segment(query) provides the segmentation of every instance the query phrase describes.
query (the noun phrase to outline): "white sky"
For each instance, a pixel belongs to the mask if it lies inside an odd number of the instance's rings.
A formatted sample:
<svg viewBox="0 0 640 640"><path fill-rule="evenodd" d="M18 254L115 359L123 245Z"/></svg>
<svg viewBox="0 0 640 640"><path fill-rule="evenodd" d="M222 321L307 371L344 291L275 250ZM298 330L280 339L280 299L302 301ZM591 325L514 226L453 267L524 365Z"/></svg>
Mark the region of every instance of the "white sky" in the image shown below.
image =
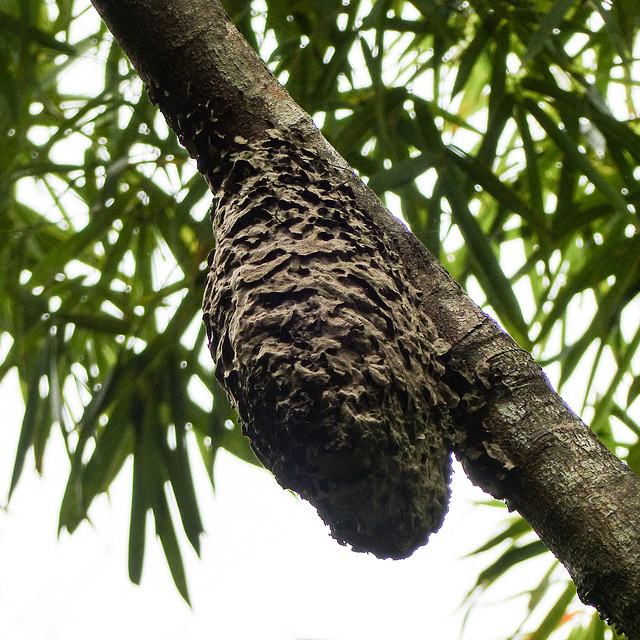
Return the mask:
<svg viewBox="0 0 640 640"><path fill-rule="evenodd" d="M483 497L457 472L452 507L442 530L407 561L383 561L347 550L333 541L313 508L281 489L267 472L252 467L228 455L221 455L216 468L217 492L213 498L204 470L194 464L207 536L203 537L202 560L198 560L185 543L189 584L193 602L193 611L183 602L174 587L158 541L149 535L142 586L133 586L127 578L127 538L132 469L127 465L111 492L111 503L103 495L90 511L94 526L84 522L73 536L56 537L58 512L68 472L62 444L54 437L42 479L27 470L7 513L0 513L0 638L19 640L105 640L116 636L122 640L151 636L156 640L216 638L227 640L296 640L367 640L457 637L464 617L458 607L488 559L460 559L487 539L505 515L505 511L471 506L469 499ZM480 607L470 619L468 637L480 640L497 638L514 628L514 606L501 601L528 585L510 582L494 594L495 606ZM1 491L7 491L21 416L21 405L5 405L5 424L0 433ZM5 399L20 398L11 378L0 391ZM539 574L531 575L531 586Z"/></svg>
<svg viewBox="0 0 640 640"><path fill-rule="evenodd" d="M72 537L65 532L57 539L58 513L68 474L68 462L58 433L50 444L42 479L34 473L31 455L8 512L0 511L0 640L92 640L153 638L157 640L254 640L381 640L396 637L404 640L458 637L465 615L459 604L472 587L480 570L489 565L490 557L462 558L498 531L506 511L471 504L486 497L456 468L452 506L442 530L408 560L394 562L354 553L334 542L313 508L281 489L269 474L222 453L216 465L216 493L213 497L207 477L193 455L196 484L207 534L202 540L202 559L197 559L183 538L193 610L177 594L151 523L141 587L130 584L127 572L127 542L131 489L131 465L127 465L113 486L110 497L101 496L90 510L93 526L85 521ZM526 605L524 598L512 598L539 581L540 571L526 575L521 571L490 594L491 600L474 610L468 622L467 639L493 640L513 631ZM22 398L13 375L0 386L4 422L0 431L0 497L7 494L23 411ZM581 381L577 381L575 406L579 406ZM548 557L537 568L548 569Z"/></svg>

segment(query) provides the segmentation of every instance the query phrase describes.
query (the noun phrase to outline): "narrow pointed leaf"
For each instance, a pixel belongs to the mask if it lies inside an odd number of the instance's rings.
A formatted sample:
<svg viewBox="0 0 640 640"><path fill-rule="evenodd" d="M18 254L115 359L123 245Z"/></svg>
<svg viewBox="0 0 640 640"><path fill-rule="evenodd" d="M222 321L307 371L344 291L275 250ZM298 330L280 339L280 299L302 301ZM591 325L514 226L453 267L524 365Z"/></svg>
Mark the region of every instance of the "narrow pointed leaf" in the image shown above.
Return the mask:
<svg viewBox="0 0 640 640"><path fill-rule="evenodd" d="M563 618L566 614L568 606L573 602L576 597L576 588L574 584L570 582L560 597L551 609L545 618L536 630L528 636L529 640L548 640L552 633L558 629L562 622Z"/></svg>
<svg viewBox="0 0 640 640"><path fill-rule="evenodd" d="M423 153L421 155L396 163L389 169L373 175L367 185L380 195L386 191L395 191L411 182L416 178L421 175L433 165L436 158L435 154Z"/></svg>
<svg viewBox="0 0 640 640"><path fill-rule="evenodd" d="M478 184L490 194L503 206L507 207L527 220L533 219L533 215L526 204L511 190L494 175L490 170L486 168L486 164L481 161L468 155L464 152L454 147L449 147L447 156L453 162L465 173L466 173L473 182Z"/></svg>
<svg viewBox="0 0 640 640"><path fill-rule="evenodd" d="M170 571L175 584L179 592L186 602L190 605L190 599L182 555L166 499L163 492L160 501L154 509L154 514L156 522L156 531L161 541Z"/></svg>
<svg viewBox="0 0 640 640"><path fill-rule="evenodd" d="M575 0L556 0L549 11L545 13L540 21L537 29L529 44L526 52L523 57L523 64L527 64L532 58L536 56L552 37L554 29L558 27L564 18L569 9L575 4Z"/></svg>
<svg viewBox="0 0 640 640"><path fill-rule="evenodd" d="M128 560L129 578L135 584L140 584L142 574L146 536L146 527L147 513L150 507L145 494L146 484L143 478L144 471L141 467L145 463L134 459L133 488L132 493L131 512L129 532Z"/></svg>
<svg viewBox="0 0 640 640"><path fill-rule="evenodd" d="M467 46L460 58L456 78L452 92L452 97L454 97L462 90L470 76L489 39L489 31L485 28L480 28L477 32L473 40Z"/></svg>
<svg viewBox="0 0 640 640"><path fill-rule="evenodd" d="M545 546L541 541L538 540L521 546L512 546L499 557L495 562L480 573L476 585L486 588L507 571L518 564L543 553L547 550Z"/></svg>
<svg viewBox="0 0 640 640"><path fill-rule="evenodd" d="M532 530L530 525L522 518L518 517L500 533L492 538L488 541L467 555L471 556L479 554L489 550L500 544L506 540L517 540L527 533L531 533Z"/></svg>
<svg viewBox="0 0 640 640"><path fill-rule="evenodd" d="M509 282L501 268L488 240L476 219L469 210L467 203L453 179L446 171L440 174L445 190L446 196L450 203L457 223L468 247L475 259L478 269L477 273L489 302L501 317L509 332L524 346L528 345L527 326L525 322L517 299Z"/></svg>
<svg viewBox="0 0 640 640"><path fill-rule="evenodd" d="M46 375L49 353L49 341L45 340L32 377L29 386L24 416L22 422L21 428L8 495L8 500L10 500L20 478L28 451L34 443L38 423L41 400L40 395L40 380Z"/></svg>
<svg viewBox="0 0 640 640"><path fill-rule="evenodd" d="M620 211L628 212L627 203L618 190L614 189L602 175L588 160L566 133L560 130L550 117L532 100L526 99L527 107L547 133L566 155L567 159L571 162L599 189L611 200Z"/></svg>

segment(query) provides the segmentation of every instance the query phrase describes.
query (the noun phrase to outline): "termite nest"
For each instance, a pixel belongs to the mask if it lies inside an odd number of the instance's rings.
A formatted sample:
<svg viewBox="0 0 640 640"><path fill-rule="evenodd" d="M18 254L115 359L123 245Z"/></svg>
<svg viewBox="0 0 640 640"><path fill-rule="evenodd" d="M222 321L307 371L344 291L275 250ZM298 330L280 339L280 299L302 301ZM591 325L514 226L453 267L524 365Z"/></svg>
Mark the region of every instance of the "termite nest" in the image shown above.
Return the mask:
<svg viewBox="0 0 640 640"><path fill-rule="evenodd" d="M216 245L211 255L203 309L216 375L238 411L243 428L262 464L273 472L280 484L312 502L339 542L381 557L406 558L440 527L447 509L451 468L444 427L447 411L442 392L440 357L447 348L420 307L420 293L409 283L400 261L371 217L358 208L351 179L280 130L270 130L259 142L237 138L218 163L209 183L217 185L211 213Z"/></svg>

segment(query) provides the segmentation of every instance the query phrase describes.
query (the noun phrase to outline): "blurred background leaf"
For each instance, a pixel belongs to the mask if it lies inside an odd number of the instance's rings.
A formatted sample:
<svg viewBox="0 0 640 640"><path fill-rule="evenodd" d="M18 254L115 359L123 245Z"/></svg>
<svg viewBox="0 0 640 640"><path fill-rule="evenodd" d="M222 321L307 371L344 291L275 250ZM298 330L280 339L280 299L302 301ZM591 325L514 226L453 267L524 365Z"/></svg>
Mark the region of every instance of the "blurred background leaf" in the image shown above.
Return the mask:
<svg viewBox="0 0 640 640"><path fill-rule="evenodd" d="M330 141L478 302L543 363L561 393L580 384L579 411L615 454L640 471L640 356L640 252L638 226L640 151L638 30L640 6L631 0L616 2L500 0L350 0L225 0L233 20L302 107L312 115ZM86 1L4 0L0 1L0 250L5 267L0 275L0 378L17 369L26 407L11 486L14 490L31 449L39 469L53 428L63 433L71 470L59 522L72 532L87 515L93 498L107 490L127 459L134 456L129 568L132 581L141 579L147 514L150 510L177 588L189 599L179 540L186 539L198 552L202 525L191 475L192 464L205 464L212 481L216 453L221 447L249 462L256 462L226 399L215 384L199 316L206 261L212 243L205 185L145 94L129 64ZM546 570L520 597L527 598L529 613L515 632L529 638L615 638L614 632L582 606L549 554ZM476 550L490 558L465 606L480 606L508 571L528 571L530 561L547 553L523 521L505 513L505 528Z"/></svg>

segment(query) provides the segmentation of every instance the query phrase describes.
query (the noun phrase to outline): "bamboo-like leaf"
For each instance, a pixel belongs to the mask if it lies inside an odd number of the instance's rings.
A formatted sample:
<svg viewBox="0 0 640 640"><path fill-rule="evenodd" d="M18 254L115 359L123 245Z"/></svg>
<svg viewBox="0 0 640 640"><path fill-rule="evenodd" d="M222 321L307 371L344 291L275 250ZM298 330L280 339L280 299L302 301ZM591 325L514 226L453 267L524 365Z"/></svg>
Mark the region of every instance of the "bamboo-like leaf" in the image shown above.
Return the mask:
<svg viewBox="0 0 640 640"><path fill-rule="evenodd" d="M171 484L179 510L183 527L189 541L198 555L200 555L200 536L204 531L193 482L189 460L184 442L180 442L184 436L180 434L178 447L176 450L165 456L165 463L167 467Z"/></svg>
<svg viewBox="0 0 640 640"><path fill-rule="evenodd" d="M113 219L106 215L96 215L83 230L68 236L66 242L59 244L42 259L38 265L38 271L34 273L32 280L34 285L46 283L51 274L61 272L68 263L82 255L89 247L93 247L111 227Z"/></svg>
<svg viewBox="0 0 640 640"><path fill-rule="evenodd" d="M186 393L187 384L185 375L181 376L180 363L168 361L167 379L172 399L171 408L174 420L175 438L175 449L171 450L167 447L163 447L163 457L182 520L182 525L191 544L198 555L200 554L200 536L204 531L192 477L186 439L186 428L189 399Z"/></svg>
<svg viewBox="0 0 640 640"><path fill-rule="evenodd" d="M30 24L21 18L17 18L0 9L0 33L3 33L5 38L18 36L23 39L29 41L56 52L71 56L75 56L76 52L75 48L68 43L57 40L53 35L42 30Z"/></svg>
<svg viewBox="0 0 640 640"><path fill-rule="evenodd" d="M418 236L425 246L436 256L441 256L442 251L441 232L441 218L442 214L441 201L443 194L443 187L441 182L437 180L430 200L427 215L427 222L424 234Z"/></svg>
<svg viewBox="0 0 640 640"><path fill-rule="evenodd" d="M554 306L545 319L539 336L545 336L551 329L556 320L564 313L571 299L576 295L592 287L596 287L609 276L616 273L629 283L621 291L620 284L613 290L619 293L617 297L621 299L622 291L627 289L634 278L638 264L638 258L637 249L640 245L640 240L633 238L625 238L624 243L615 232L609 240L601 245L590 248L590 259L574 272L560 291L554 301ZM611 299L604 311L609 314L620 306L611 306L613 299ZM615 226L624 226L624 221L618 221Z"/></svg>
<svg viewBox="0 0 640 640"><path fill-rule="evenodd" d="M467 45L460 58L455 82L452 91L452 97L454 97L462 90L470 76L490 37L489 27L478 30L473 40Z"/></svg>
<svg viewBox="0 0 640 640"><path fill-rule="evenodd" d="M415 157L395 163L391 168L379 173L373 175L369 181L368 186L379 194L389 191L395 191L411 182L416 178L422 174L434 164L436 156L427 152Z"/></svg>
<svg viewBox="0 0 640 640"><path fill-rule="evenodd" d="M637 353L640 346L640 327L629 343L619 356L621 356L617 364L617 368L607 390L599 400L595 408L595 412L591 422L591 427L596 433L599 431L603 421L607 420L614 403L614 395L618 389L624 377L631 369L632 362Z"/></svg>
<svg viewBox="0 0 640 640"><path fill-rule="evenodd" d="M90 439L96 435L98 419L105 410L110 398L114 391L112 384L113 380L119 378L115 368L110 374L106 376L99 390L93 394L92 399L85 408L79 423L78 441L72 456L72 467L60 508L59 523L59 532L65 527L72 534L86 515L86 511L91 501L100 489L94 488L99 484L91 480L96 462L92 465L87 479L83 478L84 467L83 460L85 449ZM124 437L116 443L111 443L111 446L125 445L126 441L124 430L127 426L127 421L112 424L112 429Z"/></svg>
<svg viewBox="0 0 640 640"><path fill-rule="evenodd" d="M534 587L530 592L529 602L528 603L527 608L529 616L534 612L541 603L551 587L553 574L557 572L559 564L557 561L553 561L550 567L541 580L539 584Z"/></svg>
<svg viewBox="0 0 640 640"><path fill-rule="evenodd" d="M145 472L143 468L144 461L134 458L133 488L132 493L131 514L129 532L128 558L129 578L135 584L140 584L143 566L146 535L146 525L147 513L150 506L147 500L145 483L143 477Z"/></svg>
<svg viewBox="0 0 640 640"><path fill-rule="evenodd" d="M477 183L490 194L502 205L510 209L521 216L526 220L532 220L534 216L526 204L512 191L494 175L491 171L486 168L486 164L479 160L471 157L462 151L454 147L448 149L447 157L469 176L473 183Z"/></svg>
<svg viewBox="0 0 640 640"><path fill-rule="evenodd" d="M173 580L180 594L189 605L191 604L182 556L177 537L164 493L160 493L161 497L159 503L154 506L154 513L157 533L161 541Z"/></svg>
<svg viewBox="0 0 640 640"><path fill-rule="evenodd" d="M562 368L559 385L562 385L569 377L591 343L598 338L601 342L600 349L604 349L604 344L613 325L619 322L620 315L625 305L627 292L631 283L635 279L640 256L633 256L634 260L626 272L623 271L621 277L610 290L598 303L598 311L595 315L589 327L580 339L564 350L561 359ZM624 269L623 265L619 266Z"/></svg>
<svg viewBox="0 0 640 640"><path fill-rule="evenodd" d="M637 399L640 394L640 376L635 376L630 386L628 391L627 398L627 406L630 406Z"/></svg>
<svg viewBox="0 0 640 640"><path fill-rule="evenodd" d="M640 474L640 442L637 443L629 447L628 453L625 460L628 467L632 470L637 474Z"/></svg>
<svg viewBox="0 0 640 640"><path fill-rule="evenodd" d="M492 549L506 540L511 540L515 541L519 539L524 535L532 531L531 527L522 517L517 517L500 533L495 536L467 555L471 556L479 554Z"/></svg>
<svg viewBox="0 0 640 640"><path fill-rule="evenodd" d="M521 86L550 97L558 104L572 112L577 117L585 118L589 121L588 126L591 131L594 127L604 136L609 152L613 149L626 149L632 156L636 162L640 162L640 135L627 123L621 122L613 116L604 99L592 85L588 85L583 95L561 89L555 83L542 80L538 78L524 78Z"/></svg>
<svg viewBox="0 0 640 640"><path fill-rule="evenodd" d="M492 564L480 573L476 583L476 587L481 587L485 589L489 586L510 569L524 561L539 555L547 551L546 546L538 540L521 546L512 546L508 549Z"/></svg>
<svg viewBox="0 0 640 640"><path fill-rule="evenodd" d="M574 143L533 100L525 99L527 108L558 146L566 155L567 160L573 163L597 188L601 190L620 211L627 213L627 202L618 191L611 186L608 182L580 151Z"/></svg>
<svg viewBox="0 0 640 640"><path fill-rule="evenodd" d="M126 321L106 313L84 313L66 312L61 310L55 314L55 318L65 324L72 324L82 328L97 332L110 334L114 336L128 334L129 326Z"/></svg>
<svg viewBox="0 0 640 640"><path fill-rule="evenodd" d="M526 173L529 199L531 203L530 208L539 227L544 223L542 222L544 210L542 184L538 164L537 156L530 129L524 112L517 103L515 106L514 116L519 130L526 159Z"/></svg>
<svg viewBox="0 0 640 640"><path fill-rule="evenodd" d="M96 447L85 467L77 467L77 472L73 474L73 482L69 483L61 506L59 528L65 527L72 534L87 515L88 509L95 497L101 493L106 492L134 448L134 440L131 426L124 416L122 410L113 414L102 432L96 439Z"/></svg>
<svg viewBox="0 0 640 640"><path fill-rule="evenodd" d="M50 345L50 351L47 374L49 387L49 392L50 412L53 419L62 427L64 427L62 387L61 386L58 373L59 359L59 352L62 342L60 334L60 327L53 325L50 329L52 335Z"/></svg>
<svg viewBox="0 0 640 640"><path fill-rule="evenodd" d="M455 219L470 251L474 257L478 269L477 274L490 304L494 307L512 336L524 346L529 344L526 325L518 301L508 280L503 272L490 244L478 222L470 212L466 201L460 192L459 186L455 184L453 177L444 171L440 176L445 190L446 196L451 205Z"/></svg>
<svg viewBox="0 0 640 640"><path fill-rule="evenodd" d="M547 640L551 635L560 625L563 619L566 614L567 608L574 600L576 596L576 587L571 581L567 586L562 594L537 629L533 633L528 636L530 640Z"/></svg>
<svg viewBox="0 0 640 640"><path fill-rule="evenodd" d="M8 495L8 500L10 500L21 475L28 450L33 446L37 431L41 401L40 394L40 381L47 374L50 340L45 340L29 385L25 410L20 433Z"/></svg>
<svg viewBox="0 0 640 640"><path fill-rule="evenodd" d="M523 64L527 64L531 59L535 57L550 40L554 30L560 25L566 14L575 2L572 0L556 0L550 9L543 15L523 57Z"/></svg>
<svg viewBox="0 0 640 640"><path fill-rule="evenodd" d="M441 134L435 122L431 106L427 101L415 98L414 101L414 106L417 122L422 133L422 144L415 144L423 153L432 152L438 152L445 148L441 139Z"/></svg>
<svg viewBox="0 0 640 640"><path fill-rule="evenodd" d="M610 411L612 415L629 429L633 435L640 440L640 424L630 416L628 411L623 409L619 404L615 403Z"/></svg>
<svg viewBox="0 0 640 640"><path fill-rule="evenodd" d="M492 127L492 123L496 119L497 115L503 108L503 104L507 95L507 70L508 66L507 59L511 49L510 44L511 28L508 22L505 21L497 26L494 36L495 44L495 49L492 62L492 73L490 81L489 108L487 135ZM509 108L509 113L513 110Z"/></svg>
<svg viewBox="0 0 640 640"><path fill-rule="evenodd" d="M595 613L591 617L591 622L588 627L584 636L583 635L584 640L605 640L607 628L605 621L600 618L600 616ZM614 633L612 637L613 639L618 635Z"/></svg>
<svg viewBox="0 0 640 640"><path fill-rule="evenodd" d="M135 221L129 220L125 220L122 228L118 233L118 237L115 243L110 246L104 263L100 271L100 282L109 287L112 281L116 276L120 265L123 259L125 254L130 248L136 227Z"/></svg>

